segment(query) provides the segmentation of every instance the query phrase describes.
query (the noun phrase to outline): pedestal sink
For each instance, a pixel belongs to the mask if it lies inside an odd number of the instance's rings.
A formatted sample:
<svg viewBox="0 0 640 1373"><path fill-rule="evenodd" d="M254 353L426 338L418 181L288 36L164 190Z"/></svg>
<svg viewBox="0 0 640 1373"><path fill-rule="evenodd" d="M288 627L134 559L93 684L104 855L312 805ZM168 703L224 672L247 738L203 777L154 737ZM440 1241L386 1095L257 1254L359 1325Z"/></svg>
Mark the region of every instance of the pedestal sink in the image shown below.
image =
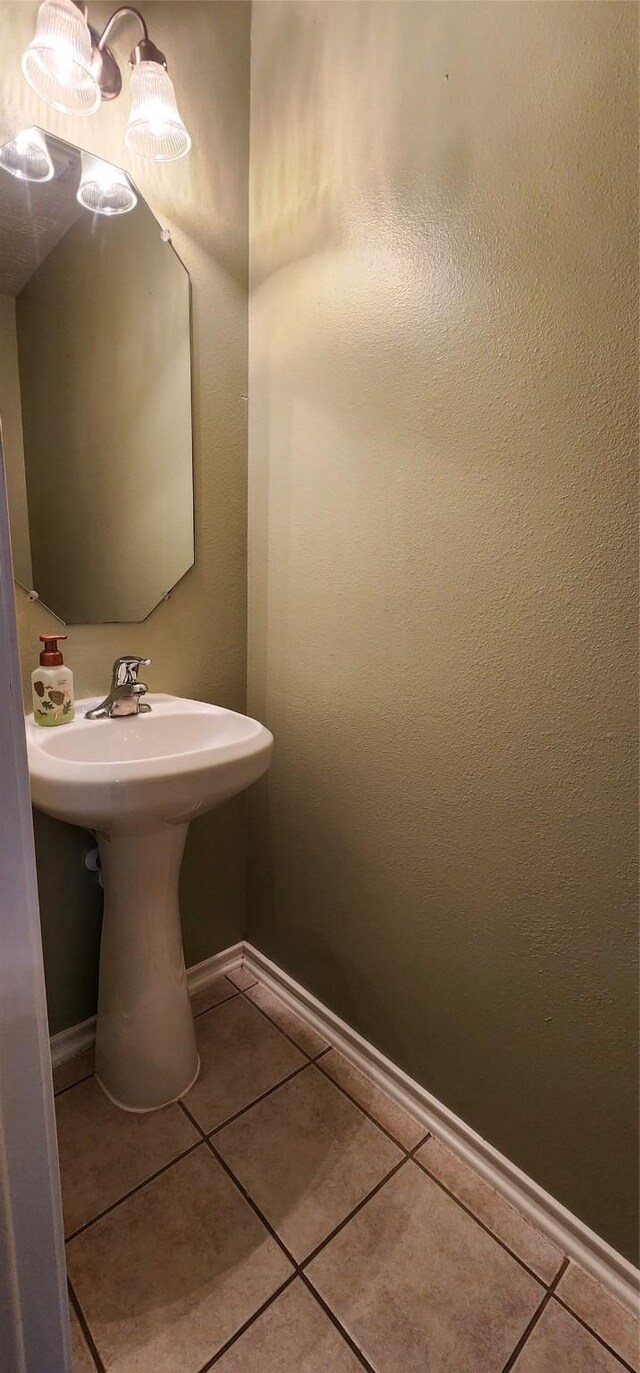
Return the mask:
<svg viewBox="0 0 640 1373"><path fill-rule="evenodd" d="M99 697L76 702L76 720L55 729L44 729L27 716L26 730L33 805L55 818L95 830L101 854L105 894L96 1036L96 1074L108 1097L128 1111L153 1110L184 1095L198 1075L199 1065L185 971L178 900L178 878L189 822L253 783L268 767L274 741L269 731L253 719L213 705L166 695L148 694L151 713L104 720L85 720L85 711L98 703Z"/></svg>

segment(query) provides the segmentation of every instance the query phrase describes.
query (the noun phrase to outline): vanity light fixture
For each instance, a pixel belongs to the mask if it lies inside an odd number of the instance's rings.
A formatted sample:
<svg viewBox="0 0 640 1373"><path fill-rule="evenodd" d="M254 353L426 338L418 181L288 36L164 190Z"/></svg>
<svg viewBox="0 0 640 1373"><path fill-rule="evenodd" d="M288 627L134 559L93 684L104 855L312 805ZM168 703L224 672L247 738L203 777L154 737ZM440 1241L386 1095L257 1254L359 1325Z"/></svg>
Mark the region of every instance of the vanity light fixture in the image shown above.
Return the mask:
<svg viewBox="0 0 640 1373"><path fill-rule="evenodd" d="M142 57L133 68L130 82L131 100L130 114L124 136L125 144L131 151L159 162L176 160L187 153L191 145L191 139L178 111L173 84L164 66L157 61ZM141 43L135 52L154 45Z"/></svg>
<svg viewBox="0 0 640 1373"><path fill-rule="evenodd" d="M137 198L126 174L123 170L86 152L81 152L81 178L76 198L83 207L95 213L110 216L127 213L133 209L137 203Z"/></svg>
<svg viewBox="0 0 640 1373"><path fill-rule="evenodd" d="M92 72L92 40L90 30L82 10L71 0L45 0L39 7L35 34L22 57L22 71L28 83L41 98L56 109L68 114L91 114L99 108L101 100L100 89L96 75Z"/></svg>
<svg viewBox="0 0 640 1373"><path fill-rule="evenodd" d="M18 179L29 182L42 183L51 180L54 175L54 166L42 132L34 126L21 131L9 142L0 148L0 167Z"/></svg>
<svg viewBox="0 0 640 1373"><path fill-rule="evenodd" d="M141 40L132 51L129 61L131 69L131 107L124 142L134 152L157 162L176 160L189 152L191 140L177 107L173 84L167 72L165 58L149 37L146 21L135 7L124 5L115 10L100 35L88 22L86 5L80 0L43 0L39 7L35 34L22 58L23 74L34 92L56 109L72 114L92 114L102 102L117 98L122 88L122 74L107 41L118 21L134 16L142 30Z"/></svg>

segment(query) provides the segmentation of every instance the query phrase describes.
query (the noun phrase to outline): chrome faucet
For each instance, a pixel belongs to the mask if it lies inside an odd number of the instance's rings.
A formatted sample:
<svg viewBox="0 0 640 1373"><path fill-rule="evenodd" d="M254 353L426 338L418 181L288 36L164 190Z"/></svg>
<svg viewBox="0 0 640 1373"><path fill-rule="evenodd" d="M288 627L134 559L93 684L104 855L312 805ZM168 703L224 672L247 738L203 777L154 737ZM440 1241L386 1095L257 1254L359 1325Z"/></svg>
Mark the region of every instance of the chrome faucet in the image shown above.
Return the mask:
<svg viewBox="0 0 640 1373"><path fill-rule="evenodd" d="M109 693L102 702L84 713L86 719L98 719L135 715L151 711L151 706L140 699L148 690L147 684L138 681L139 667L151 665L151 659L130 655L126 655L115 660L113 665L111 685Z"/></svg>

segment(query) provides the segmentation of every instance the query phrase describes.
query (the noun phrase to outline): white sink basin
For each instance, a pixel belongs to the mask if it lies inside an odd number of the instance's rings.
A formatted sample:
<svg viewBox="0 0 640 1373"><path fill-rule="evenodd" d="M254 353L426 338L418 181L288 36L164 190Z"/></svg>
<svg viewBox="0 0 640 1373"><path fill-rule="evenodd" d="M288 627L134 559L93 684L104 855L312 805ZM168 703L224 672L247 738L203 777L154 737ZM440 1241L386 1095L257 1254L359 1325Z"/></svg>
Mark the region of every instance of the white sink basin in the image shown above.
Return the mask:
<svg viewBox="0 0 640 1373"><path fill-rule="evenodd" d="M247 787L267 770L273 746L272 734L255 720L213 705L165 695L147 694L144 699L151 707L151 713L111 719L87 720L84 715L100 698L77 701L74 722L50 729L35 724L32 716L27 716L26 729L33 805L61 820L110 833L151 830L159 823L184 823Z"/></svg>
<svg viewBox="0 0 640 1373"><path fill-rule="evenodd" d="M95 830L101 854L105 895L96 1035L96 1075L111 1099L128 1110L152 1110L184 1095L198 1076L199 1064L184 965L178 898L179 873L189 821L247 787L268 769L273 746L272 734L255 720L207 703L148 693L149 714L87 721L85 714L100 698L77 701L75 721L49 730L27 717L26 732L33 804L55 818Z"/></svg>

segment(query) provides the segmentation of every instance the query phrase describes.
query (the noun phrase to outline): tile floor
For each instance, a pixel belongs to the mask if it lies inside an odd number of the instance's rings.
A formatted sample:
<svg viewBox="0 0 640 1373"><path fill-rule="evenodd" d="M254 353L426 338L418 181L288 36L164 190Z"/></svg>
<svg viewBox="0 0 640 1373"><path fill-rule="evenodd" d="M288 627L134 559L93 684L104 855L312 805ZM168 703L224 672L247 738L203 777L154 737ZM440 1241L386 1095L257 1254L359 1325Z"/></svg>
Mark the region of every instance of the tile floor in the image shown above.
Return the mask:
<svg viewBox="0 0 640 1373"><path fill-rule="evenodd" d="M91 1054L81 1054L55 1073L75 1373L341 1373L590 1373L640 1371L638 1329L631 1316L468 1168L241 968L193 998L203 1071L183 1102L143 1117L119 1111L106 1099L92 1076Z"/></svg>

